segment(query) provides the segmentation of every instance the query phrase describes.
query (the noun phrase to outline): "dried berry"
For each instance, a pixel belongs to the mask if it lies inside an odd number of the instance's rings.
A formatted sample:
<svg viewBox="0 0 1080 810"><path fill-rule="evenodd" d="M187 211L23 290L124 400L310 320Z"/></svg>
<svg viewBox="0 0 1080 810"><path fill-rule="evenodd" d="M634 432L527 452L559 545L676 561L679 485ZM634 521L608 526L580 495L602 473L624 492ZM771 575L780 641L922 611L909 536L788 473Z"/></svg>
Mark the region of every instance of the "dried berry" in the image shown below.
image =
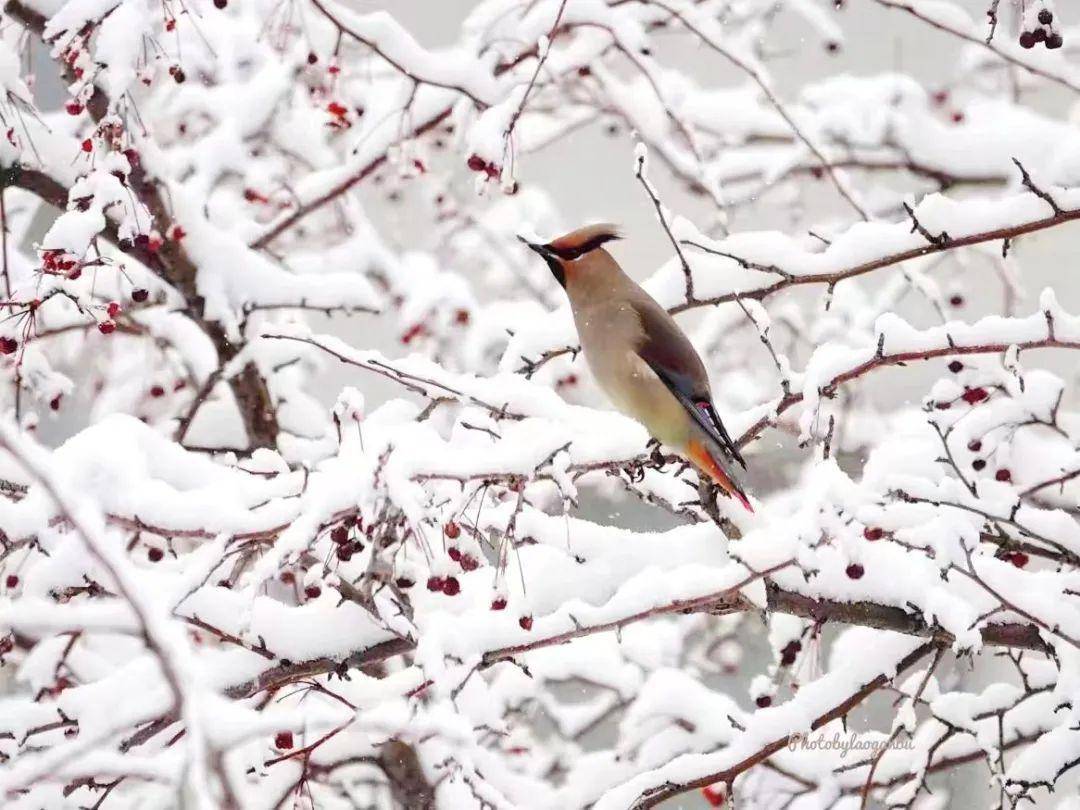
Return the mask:
<svg viewBox="0 0 1080 810"><path fill-rule="evenodd" d="M781 666L787 667L793 665L802 647L801 642L796 639L787 643L781 652L780 662Z"/></svg>

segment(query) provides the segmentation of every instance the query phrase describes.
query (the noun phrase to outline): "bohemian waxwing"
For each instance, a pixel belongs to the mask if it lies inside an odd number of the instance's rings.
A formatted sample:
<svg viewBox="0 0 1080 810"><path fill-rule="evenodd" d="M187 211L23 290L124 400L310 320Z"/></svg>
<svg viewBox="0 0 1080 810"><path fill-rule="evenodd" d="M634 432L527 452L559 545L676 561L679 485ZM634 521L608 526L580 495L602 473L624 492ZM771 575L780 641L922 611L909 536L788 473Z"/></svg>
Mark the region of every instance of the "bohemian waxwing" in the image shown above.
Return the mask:
<svg viewBox="0 0 1080 810"><path fill-rule="evenodd" d="M598 383L620 411L642 423L654 438L679 452L718 485L723 492L738 499L749 512L752 507L736 475L736 463L745 469L745 463L713 407L706 368L693 346L670 314L631 279L601 245L620 236L612 224L597 224L581 228L543 245L521 240L542 257L567 293L586 360Z"/></svg>

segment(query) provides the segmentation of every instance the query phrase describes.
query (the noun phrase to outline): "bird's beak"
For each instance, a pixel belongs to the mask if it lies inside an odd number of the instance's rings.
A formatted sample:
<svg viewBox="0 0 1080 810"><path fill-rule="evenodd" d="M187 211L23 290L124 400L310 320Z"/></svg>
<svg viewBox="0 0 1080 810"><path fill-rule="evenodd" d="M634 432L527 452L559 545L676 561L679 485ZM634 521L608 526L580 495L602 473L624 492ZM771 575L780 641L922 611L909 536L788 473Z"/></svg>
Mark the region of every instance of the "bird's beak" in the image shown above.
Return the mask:
<svg viewBox="0 0 1080 810"><path fill-rule="evenodd" d="M518 239L530 249L538 254L543 258L547 259L551 257L552 255L548 248L543 245L530 242L522 236L518 235Z"/></svg>
<svg viewBox="0 0 1080 810"><path fill-rule="evenodd" d="M557 255L551 249L544 245L533 243L519 235L518 239L526 245L531 250L537 253L546 263L558 283L565 288L566 284L566 278L565 269Z"/></svg>

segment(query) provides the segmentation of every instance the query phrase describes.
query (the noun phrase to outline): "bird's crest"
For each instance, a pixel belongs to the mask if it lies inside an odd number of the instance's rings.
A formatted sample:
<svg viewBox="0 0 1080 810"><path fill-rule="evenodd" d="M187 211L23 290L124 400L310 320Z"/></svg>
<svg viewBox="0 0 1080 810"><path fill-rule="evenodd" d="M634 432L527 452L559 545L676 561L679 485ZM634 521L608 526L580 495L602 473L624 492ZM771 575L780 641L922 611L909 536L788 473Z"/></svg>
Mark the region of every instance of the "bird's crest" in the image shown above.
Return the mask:
<svg viewBox="0 0 1080 810"><path fill-rule="evenodd" d="M616 226L609 223L600 223L583 227L567 234L553 241L546 246L550 251L563 260L574 260L600 247L606 242L622 238Z"/></svg>

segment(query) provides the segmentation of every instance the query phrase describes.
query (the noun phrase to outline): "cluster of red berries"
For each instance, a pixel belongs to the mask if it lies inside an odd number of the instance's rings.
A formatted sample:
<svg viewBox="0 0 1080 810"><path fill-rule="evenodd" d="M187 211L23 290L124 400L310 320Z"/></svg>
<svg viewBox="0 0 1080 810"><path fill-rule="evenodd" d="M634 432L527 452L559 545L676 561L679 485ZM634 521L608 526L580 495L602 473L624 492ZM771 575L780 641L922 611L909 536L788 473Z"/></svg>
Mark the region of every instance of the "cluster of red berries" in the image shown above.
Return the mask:
<svg viewBox="0 0 1080 810"><path fill-rule="evenodd" d="M474 153L468 158L467 163L468 168L473 172L486 174L489 179L496 179L500 174L502 169L494 163L487 161L479 155Z"/></svg>
<svg viewBox="0 0 1080 810"><path fill-rule="evenodd" d="M63 275L70 279L78 279L81 275L81 268L77 259L61 249L48 249L43 251L41 256L43 272L55 275Z"/></svg>
<svg viewBox="0 0 1080 810"><path fill-rule="evenodd" d="M1043 43L1047 49L1058 49L1062 47L1063 41L1061 34L1053 30L1053 13L1045 8L1040 10L1037 16L1038 25L1029 31L1025 30L1020 33L1019 43L1023 49L1030 49L1039 43Z"/></svg>
<svg viewBox="0 0 1080 810"><path fill-rule="evenodd" d="M331 541L336 545L336 557L343 562L349 561L355 553L363 552L364 547L360 539L350 539L350 527L345 524L339 524L332 529L330 533ZM358 516L354 522L359 529L362 525L362 520Z"/></svg>

